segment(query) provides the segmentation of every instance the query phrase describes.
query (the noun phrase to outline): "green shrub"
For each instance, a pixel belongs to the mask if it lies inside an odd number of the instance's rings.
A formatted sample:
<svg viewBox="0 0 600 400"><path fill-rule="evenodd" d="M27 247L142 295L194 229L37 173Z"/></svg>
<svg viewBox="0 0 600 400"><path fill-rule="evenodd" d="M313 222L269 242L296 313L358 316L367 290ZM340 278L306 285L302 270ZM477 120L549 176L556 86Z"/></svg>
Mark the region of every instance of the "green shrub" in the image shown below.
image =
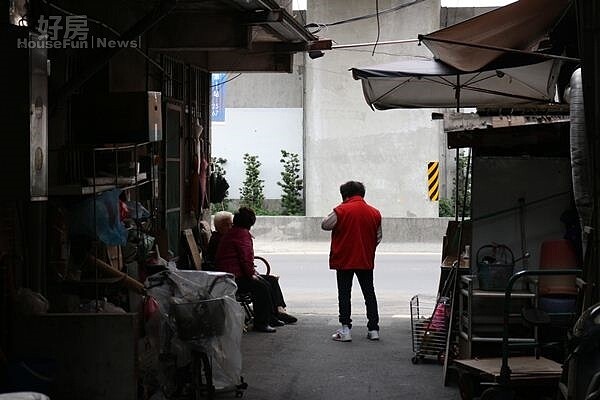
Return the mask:
<svg viewBox="0 0 600 400"><path fill-rule="evenodd" d="M249 155L247 152L243 157L245 168L245 179L242 188L240 188L240 205L250 207L259 215L263 214L265 212L263 204L264 202L264 180L260 180L260 168L261 164L256 155Z"/></svg>
<svg viewBox="0 0 600 400"><path fill-rule="evenodd" d="M304 211L303 203L302 199L303 181L300 177L300 160L298 154L281 150L282 157L280 160L283 166L283 170L281 173L282 180L276 183L281 187L283 192L281 200L282 204L282 215L303 215Z"/></svg>

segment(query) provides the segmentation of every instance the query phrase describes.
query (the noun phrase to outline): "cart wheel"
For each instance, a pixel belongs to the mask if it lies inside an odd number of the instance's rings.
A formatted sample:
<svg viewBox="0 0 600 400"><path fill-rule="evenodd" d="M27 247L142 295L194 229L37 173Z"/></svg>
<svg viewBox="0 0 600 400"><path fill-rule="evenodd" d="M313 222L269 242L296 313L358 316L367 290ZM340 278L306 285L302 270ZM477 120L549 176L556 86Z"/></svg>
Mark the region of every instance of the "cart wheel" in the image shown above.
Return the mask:
<svg viewBox="0 0 600 400"><path fill-rule="evenodd" d="M458 379L458 384L461 400L471 400L479 394L479 379L472 375L466 372L460 372Z"/></svg>
<svg viewBox="0 0 600 400"><path fill-rule="evenodd" d="M480 398L482 400L513 400L515 396L514 391L509 389L505 389L498 387L493 387L485 390L482 394Z"/></svg>
<svg viewBox="0 0 600 400"><path fill-rule="evenodd" d="M412 363L416 365L417 364L419 363L419 358L417 356L413 356L411 359Z"/></svg>
<svg viewBox="0 0 600 400"><path fill-rule="evenodd" d="M239 391L245 390L249 387L248 386L247 382L245 382L243 377L240 377L240 382L241 382L238 386L237 384L237 389L241 390Z"/></svg>
<svg viewBox="0 0 600 400"><path fill-rule="evenodd" d="M445 351L441 350L437 355L437 360L439 364L444 365L445 360L446 356L446 355Z"/></svg>
<svg viewBox="0 0 600 400"><path fill-rule="evenodd" d="M236 398L240 398L243 397L243 391L239 391L239 390L235 392L235 396Z"/></svg>
<svg viewBox="0 0 600 400"><path fill-rule="evenodd" d="M450 360L456 359L459 357L460 353L460 352L459 348L457 344L452 344L450 347Z"/></svg>
<svg viewBox="0 0 600 400"><path fill-rule="evenodd" d="M500 400L500 394L501 392L499 388L489 388L484 391L483 392L480 398L480 400Z"/></svg>

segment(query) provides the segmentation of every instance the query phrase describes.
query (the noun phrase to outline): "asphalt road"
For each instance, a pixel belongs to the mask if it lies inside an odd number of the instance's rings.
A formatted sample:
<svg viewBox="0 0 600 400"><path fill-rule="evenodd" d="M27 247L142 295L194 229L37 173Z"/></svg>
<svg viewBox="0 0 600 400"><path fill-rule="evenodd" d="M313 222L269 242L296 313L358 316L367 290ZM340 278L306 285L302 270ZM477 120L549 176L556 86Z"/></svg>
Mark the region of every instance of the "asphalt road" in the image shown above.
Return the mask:
<svg viewBox="0 0 600 400"><path fill-rule="evenodd" d="M409 301L416 294L435 296L438 287L440 267L440 254L430 253L385 253L377 255L374 276L375 291L378 298L380 316L402 318L410 315ZM296 314L337 315L337 296L335 272L328 268L328 254L292 254L272 253L264 255L270 262L273 274L281 276L280 283L285 296L289 311ZM354 278L352 302L353 318L364 316L364 302L358 281Z"/></svg>

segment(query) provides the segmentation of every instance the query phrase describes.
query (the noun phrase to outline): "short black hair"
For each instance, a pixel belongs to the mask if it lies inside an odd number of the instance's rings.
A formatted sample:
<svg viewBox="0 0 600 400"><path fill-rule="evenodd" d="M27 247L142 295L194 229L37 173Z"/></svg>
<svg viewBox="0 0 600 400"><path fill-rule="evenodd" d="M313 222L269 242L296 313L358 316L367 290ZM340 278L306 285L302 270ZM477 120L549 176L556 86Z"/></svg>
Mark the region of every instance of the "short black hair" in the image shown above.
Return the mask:
<svg viewBox="0 0 600 400"><path fill-rule="evenodd" d="M255 213L251 208L247 207L240 207L238 211L234 213L233 222L233 226L249 229L253 226L256 221L256 217Z"/></svg>
<svg viewBox="0 0 600 400"><path fill-rule="evenodd" d="M340 193L343 199L346 199L350 197L358 195L364 197L366 192L365 187L362 182L354 181L348 181L340 186Z"/></svg>

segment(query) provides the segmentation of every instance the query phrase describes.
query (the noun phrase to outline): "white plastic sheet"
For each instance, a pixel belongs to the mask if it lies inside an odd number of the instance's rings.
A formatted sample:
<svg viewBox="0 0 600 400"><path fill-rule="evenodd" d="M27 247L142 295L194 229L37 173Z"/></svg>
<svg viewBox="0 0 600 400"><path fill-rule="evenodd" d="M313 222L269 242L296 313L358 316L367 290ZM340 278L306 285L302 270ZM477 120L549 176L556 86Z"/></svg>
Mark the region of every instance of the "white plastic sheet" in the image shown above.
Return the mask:
<svg viewBox="0 0 600 400"><path fill-rule="evenodd" d="M169 364L162 361L168 359L179 368L188 365L191 361L191 347L199 347L209 356L212 364L213 382L217 390L232 388L241 383L241 340L244 317L243 310L235 298L237 287L232 275L216 272L175 270L171 269L154 275L148 278L145 286L149 288L148 293L158 301L160 312L146 324L148 336L145 341L146 354L141 354L144 359L145 374L153 373L162 387L173 385L169 380ZM193 303L203 302L207 300L217 300L222 306L224 313L224 322L216 336L191 338L179 338L176 325L171 314L172 304Z"/></svg>
<svg viewBox="0 0 600 400"><path fill-rule="evenodd" d="M13 393L0 394L0 400L50 400L50 398L44 394L32 392L16 392Z"/></svg>

